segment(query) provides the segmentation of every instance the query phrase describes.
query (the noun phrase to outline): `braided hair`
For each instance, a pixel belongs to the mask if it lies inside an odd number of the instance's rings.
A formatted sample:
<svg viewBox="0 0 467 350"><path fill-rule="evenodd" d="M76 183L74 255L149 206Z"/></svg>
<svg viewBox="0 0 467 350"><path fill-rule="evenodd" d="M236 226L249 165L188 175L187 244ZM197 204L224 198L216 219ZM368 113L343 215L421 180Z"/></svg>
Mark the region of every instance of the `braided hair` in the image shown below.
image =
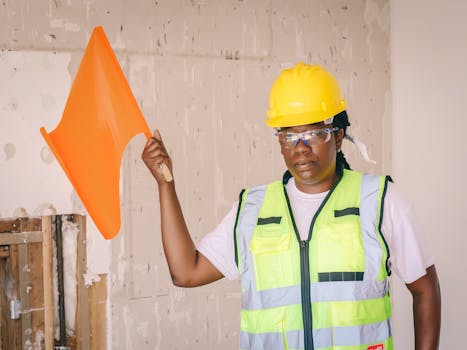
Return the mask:
<svg viewBox="0 0 467 350"><path fill-rule="evenodd" d="M348 118L347 112L345 110L334 116L333 121L333 126L343 130L344 134L344 139L346 135L346 129L350 124ZM343 150L339 150L336 156L336 174L342 175L344 169L351 170L350 166L345 157L342 151ZM338 131L334 132L337 134Z"/></svg>

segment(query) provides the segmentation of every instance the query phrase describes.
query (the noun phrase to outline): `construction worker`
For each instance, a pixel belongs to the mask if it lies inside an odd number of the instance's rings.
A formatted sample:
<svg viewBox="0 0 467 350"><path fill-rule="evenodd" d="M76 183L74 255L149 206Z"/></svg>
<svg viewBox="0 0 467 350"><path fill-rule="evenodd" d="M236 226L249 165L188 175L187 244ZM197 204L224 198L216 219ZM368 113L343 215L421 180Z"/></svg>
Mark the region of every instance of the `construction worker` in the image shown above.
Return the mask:
<svg viewBox="0 0 467 350"><path fill-rule="evenodd" d="M173 283L178 286L191 287L213 282L223 277L230 279L240 278L242 290L240 349L264 349L389 350L394 348L391 327L391 304L389 294L389 276L393 270L406 284L412 294L416 350L438 348L440 324L440 296L438 280L432 257L416 238L409 206L388 177L365 174L351 170L341 149L349 124L345 103L336 79L320 66L299 63L292 68L282 71L271 88L266 124L275 129L287 170L281 180L242 191L239 200L214 231L205 236L197 248L193 242L186 226L173 183L165 181L160 167L163 162L172 170L172 163L157 130L146 145L141 156L158 183L160 204L162 240Z"/></svg>

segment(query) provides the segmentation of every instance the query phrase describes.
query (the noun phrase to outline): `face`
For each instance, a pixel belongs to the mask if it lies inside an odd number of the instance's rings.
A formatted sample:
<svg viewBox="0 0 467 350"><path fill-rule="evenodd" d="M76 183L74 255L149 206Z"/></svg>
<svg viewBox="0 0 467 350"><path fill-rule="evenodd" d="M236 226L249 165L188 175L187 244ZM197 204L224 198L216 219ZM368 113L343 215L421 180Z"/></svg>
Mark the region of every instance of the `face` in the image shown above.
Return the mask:
<svg viewBox="0 0 467 350"><path fill-rule="evenodd" d="M340 130L336 133L332 132L328 142L320 144L305 144L301 138L296 145L287 147L283 142L280 142L281 146L281 150L286 166L294 178L298 189L303 192L312 193L317 193L329 190L332 186L336 179L336 159L337 149L340 149L344 132ZM321 123L298 126L280 129L284 132L301 133L311 130L317 130L331 127ZM278 139L281 140L281 135Z"/></svg>

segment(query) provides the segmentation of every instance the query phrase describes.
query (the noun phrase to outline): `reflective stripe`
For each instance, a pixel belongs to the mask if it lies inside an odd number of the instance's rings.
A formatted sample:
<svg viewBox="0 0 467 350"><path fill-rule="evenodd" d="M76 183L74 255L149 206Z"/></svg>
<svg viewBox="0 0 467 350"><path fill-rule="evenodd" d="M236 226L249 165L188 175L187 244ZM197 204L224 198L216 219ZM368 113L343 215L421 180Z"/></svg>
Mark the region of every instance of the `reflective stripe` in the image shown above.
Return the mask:
<svg viewBox="0 0 467 350"><path fill-rule="evenodd" d="M286 332L286 341L287 347L285 347L284 341L284 337L282 333L249 333L242 331L240 333L240 349L263 350L279 350L304 349L304 336L303 331L290 331Z"/></svg>
<svg viewBox="0 0 467 350"><path fill-rule="evenodd" d="M329 348L335 346L356 346L364 344L372 344L384 341L392 336L391 331L391 324L389 320L378 323L347 327L336 327L317 329L313 329L313 336L315 348ZM304 340L303 331L290 331L286 333L287 341L287 348L284 344L284 338L282 333L249 333L242 331L240 333L240 349L263 350L303 349L304 345L303 338Z"/></svg>
<svg viewBox="0 0 467 350"><path fill-rule="evenodd" d="M343 301L354 301L381 298L386 295L389 289L389 282L386 278L384 281L356 281L334 282L320 282L311 284L311 297L314 302ZM248 287L243 290L242 299L243 308L246 310L256 310L302 303L301 302L301 290L299 284L294 286L277 288L268 290L258 291Z"/></svg>
<svg viewBox="0 0 467 350"><path fill-rule="evenodd" d="M380 298L386 295L389 289L389 282L387 278L383 281L354 281L332 282L323 282L313 283L311 287L311 298L313 302L349 301L354 301Z"/></svg>
<svg viewBox="0 0 467 350"><path fill-rule="evenodd" d="M383 342L391 336L390 320L385 320L385 321L377 323L358 326L340 327L336 327L313 330L315 346L315 348L325 348L335 346L354 346L366 344L373 344L379 342Z"/></svg>
<svg viewBox="0 0 467 350"><path fill-rule="evenodd" d="M377 323L358 326L340 327L333 327L313 330L314 342L315 349L324 348L329 348L335 346L355 346L383 342L392 336L390 321L387 320ZM283 333L249 333L242 331L240 333L240 349L263 350L304 349L304 338L303 331L286 331L287 349L284 345Z"/></svg>
<svg viewBox="0 0 467 350"><path fill-rule="evenodd" d="M252 292L256 290L256 282L254 272L254 264L252 255L249 252L249 246L244 246L250 242L256 225L259 212L268 186L264 185L250 189L246 195L245 202L243 206L242 212L239 218L237 228L237 239L240 246L240 255L241 263L239 265L243 271L239 271L242 275L241 281L243 294Z"/></svg>
<svg viewBox="0 0 467 350"><path fill-rule="evenodd" d="M365 256L365 266L364 281L375 281L379 273L381 267L382 251L377 235L377 230L378 224L376 221L378 217L380 178L379 176L364 174L362 177L362 182L360 194L360 219Z"/></svg>
<svg viewBox="0 0 467 350"><path fill-rule="evenodd" d="M243 309L248 310L257 310L267 308L277 307L297 304L301 304L301 288L299 284L294 286L277 288L260 291L253 290L253 288L243 289L242 300Z"/></svg>

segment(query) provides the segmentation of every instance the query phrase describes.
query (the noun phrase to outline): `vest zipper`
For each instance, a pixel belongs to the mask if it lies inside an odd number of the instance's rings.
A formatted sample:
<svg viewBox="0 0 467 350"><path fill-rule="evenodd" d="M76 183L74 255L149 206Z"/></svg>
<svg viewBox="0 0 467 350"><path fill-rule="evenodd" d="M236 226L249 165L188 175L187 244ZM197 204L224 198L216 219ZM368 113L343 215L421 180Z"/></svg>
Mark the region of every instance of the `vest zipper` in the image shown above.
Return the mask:
<svg viewBox="0 0 467 350"><path fill-rule="evenodd" d="M312 319L311 298L310 294L311 288L310 289L309 254L309 242L301 240L300 243L301 275L302 276L301 291L302 311L303 315L304 331L304 346L305 350L313 350L314 348L312 332ZM308 276L304 278L303 276Z"/></svg>
<svg viewBox="0 0 467 350"><path fill-rule="evenodd" d="M309 239L305 241L301 240L295 221L293 213L287 193L285 186L284 187L284 193L289 213L296 236L300 246L301 291L302 314L304 333L304 350L314 350L312 320L311 297L309 262Z"/></svg>
<svg viewBox="0 0 467 350"><path fill-rule="evenodd" d="M334 183L315 214L310 225L308 240L301 240L295 221L293 213L285 186L290 177L287 177L288 171L284 174L283 181L283 189L289 213L296 236L300 246L301 283L301 291L302 311L304 331L304 350L314 350L312 319L311 296L309 261L309 245L312 235L314 224L319 214L341 180L343 176L340 176Z"/></svg>

